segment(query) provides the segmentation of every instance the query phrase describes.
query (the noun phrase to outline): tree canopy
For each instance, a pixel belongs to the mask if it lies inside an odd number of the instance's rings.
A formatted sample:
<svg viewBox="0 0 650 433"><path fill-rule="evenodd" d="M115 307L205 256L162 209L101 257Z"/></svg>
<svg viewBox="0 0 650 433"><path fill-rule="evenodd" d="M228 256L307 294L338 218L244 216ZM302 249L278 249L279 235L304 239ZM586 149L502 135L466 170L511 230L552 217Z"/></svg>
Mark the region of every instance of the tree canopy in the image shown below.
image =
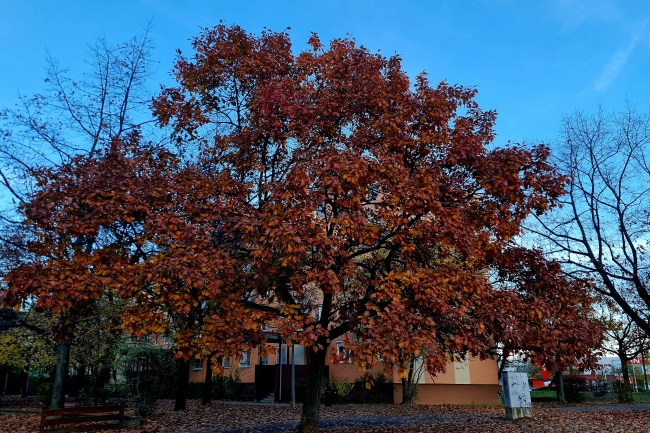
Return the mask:
<svg viewBox="0 0 650 433"><path fill-rule="evenodd" d="M596 325L581 315L592 305L587 284L566 282L558 267L524 248L513 248L512 239L520 234L522 221L531 214L541 214L555 205L566 180L548 163L549 151L545 146L492 148L495 112L481 110L474 99L475 89L441 83L433 87L423 73L412 83L401 67L400 58L374 54L349 39L334 39L327 47L313 34L308 49L294 56L288 34L265 31L257 38L238 27L221 25L205 31L193 41L194 57L179 57L174 71L180 86L166 89L154 103L154 111L162 125L171 125L178 143L194 143L211 178L229 187L230 218L224 216L225 231L237 234L249 260L251 303L276 306L279 319L275 323L287 338L313 348L310 378L316 386L328 341L345 335L351 359L363 369L382 359L402 372L411 356L427 351L426 363L431 372L441 371L450 357L487 356L508 327L510 335L538 329L507 314L514 296L522 301L515 304L541 319L553 317L588 333ZM303 410L302 431L314 431L320 388L313 385L314 395L308 397ZM562 342L577 355L600 343L597 329L583 346L579 338ZM510 274L504 281L490 278L490 270ZM559 346L545 346L539 339L538 355ZM318 322L310 314L317 304L322 305ZM554 337L569 328L549 330ZM554 303L542 302L547 292ZM524 259L528 266L515 266Z"/></svg>
<svg viewBox="0 0 650 433"><path fill-rule="evenodd" d="M556 352L569 353L552 361L559 364L586 357L600 342L597 324L588 319L592 300L587 282L567 280L557 263L545 259L538 251L514 245L524 220L531 214L541 215L557 203L567 181L548 163L549 151L544 145L493 147L495 112L482 110L475 101L476 89L442 83L433 86L423 73L412 82L402 69L400 58L374 54L349 39L334 39L327 47L313 34L305 51L294 54L288 34L265 31L257 37L238 27L221 25L203 31L193 42L195 53L190 59L180 53L174 70L179 86L164 89L152 106L160 126L171 126L177 149L149 145L136 133L117 139L103 153L79 158L57 170L45 170L38 190L22 208L28 221L38 227L39 241L32 245L40 259L11 271L5 302L16 305L27 296L38 296L41 307L69 311L106 290L131 301L124 327L163 333L170 322L178 325L178 357L232 354L265 341L260 324L273 325L284 338L310 348L308 387L300 430L317 431L320 382L329 342L342 337L350 360L365 369L380 361L404 374L412 358L423 354L430 373L442 371L450 359L491 356L498 345L550 361Z"/></svg>

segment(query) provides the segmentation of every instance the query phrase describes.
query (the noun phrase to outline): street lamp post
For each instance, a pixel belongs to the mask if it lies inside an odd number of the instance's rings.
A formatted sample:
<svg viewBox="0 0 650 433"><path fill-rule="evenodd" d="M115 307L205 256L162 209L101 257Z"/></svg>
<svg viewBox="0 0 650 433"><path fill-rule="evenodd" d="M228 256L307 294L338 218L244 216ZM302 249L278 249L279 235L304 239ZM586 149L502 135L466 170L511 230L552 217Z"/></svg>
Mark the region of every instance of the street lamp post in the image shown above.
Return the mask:
<svg viewBox="0 0 650 433"><path fill-rule="evenodd" d="M291 388L290 407L293 408L295 407L295 342L291 347Z"/></svg>
<svg viewBox="0 0 650 433"><path fill-rule="evenodd" d="M648 383L646 371L645 358L645 352L643 347L642 345L641 355L643 372L644 380L645 391L648 392Z"/></svg>
<svg viewBox="0 0 650 433"><path fill-rule="evenodd" d="M282 399L282 381L283 377L282 372L283 363L282 352L282 337L280 337L279 348L279 361L280 366L279 377L279 382L278 403L281 403Z"/></svg>

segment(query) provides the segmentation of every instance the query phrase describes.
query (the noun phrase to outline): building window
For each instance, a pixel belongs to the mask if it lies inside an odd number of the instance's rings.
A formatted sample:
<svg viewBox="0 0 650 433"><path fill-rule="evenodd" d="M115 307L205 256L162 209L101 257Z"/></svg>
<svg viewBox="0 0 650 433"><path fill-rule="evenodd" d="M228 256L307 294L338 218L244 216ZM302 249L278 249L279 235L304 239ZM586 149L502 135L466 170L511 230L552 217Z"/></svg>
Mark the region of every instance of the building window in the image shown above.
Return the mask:
<svg viewBox="0 0 650 433"><path fill-rule="evenodd" d="M322 305L317 305L315 308L314 313L314 317L316 322L318 322L320 320L322 312Z"/></svg>
<svg viewBox="0 0 650 433"><path fill-rule="evenodd" d="M202 368L202 360L200 359L196 359L195 361L194 370L201 370Z"/></svg>
<svg viewBox="0 0 650 433"><path fill-rule="evenodd" d="M305 354L304 347L300 345L294 344L292 349L293 363L296 365L305 365Z"/></svg>
<svg viewBox="0 0 650 433"><path fill-rule="evenodd" d="M168 336L164 336L163 343L165 345L169 345L169 338Z"/></svg>
<svg viewBox="0 0 650 433"><path fill-rule="evenodd" d="M223 364L224 368L229 369L230 367L230 358L224 358Z"/></svg>
<svg viewBox="0 0 650 433"><path fill-rule="evenodd" d="M338 341L336 342L337 348L337 354L339 355L340 359L339 363L349 363L350 359L349 354L349 352L344 348L343 341Z"/></svg>
<svg viewBox="0 0 650 433"><path fill-rule="evenodd" d="M268 365L269 359L268 354L261 358L260 359L260 365Z"/></svg>
<svg viewBox="0 0 650 433"><path fill-rule="evenodd" d="M250 354L243 352L242 354L242 358L240 362L239 367L245 368L250 367Z"/></svg>

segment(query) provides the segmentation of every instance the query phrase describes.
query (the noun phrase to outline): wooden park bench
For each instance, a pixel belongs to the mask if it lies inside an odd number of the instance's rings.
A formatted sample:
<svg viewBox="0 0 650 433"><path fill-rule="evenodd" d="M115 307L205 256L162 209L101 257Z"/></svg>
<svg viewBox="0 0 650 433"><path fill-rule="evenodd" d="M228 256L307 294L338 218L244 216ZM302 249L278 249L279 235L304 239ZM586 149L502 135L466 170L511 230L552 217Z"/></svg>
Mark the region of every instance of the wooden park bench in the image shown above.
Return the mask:
<svg viewBox="0 0 650 433"><path fill-rule="evenodd" d="M43 409L41 419L39 432L56 433L80 432L100 430L117 429L122 428L122 424L124 416L124 406L97 406L93 407L75 407L59 409Z"/></svg>

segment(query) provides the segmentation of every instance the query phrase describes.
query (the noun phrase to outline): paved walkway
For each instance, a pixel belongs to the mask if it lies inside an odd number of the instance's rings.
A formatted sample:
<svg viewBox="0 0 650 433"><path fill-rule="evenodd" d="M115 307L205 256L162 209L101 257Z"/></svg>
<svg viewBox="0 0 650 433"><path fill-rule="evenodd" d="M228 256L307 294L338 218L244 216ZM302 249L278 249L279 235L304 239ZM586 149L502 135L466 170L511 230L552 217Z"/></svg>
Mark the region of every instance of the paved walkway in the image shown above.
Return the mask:
<svg viewBox="0 0 650 433"><path fill-rule="evenodd" d="M346 429L374 427L383 427L426 423L448 421L450 418L438 416L402 416L400 417L359 417L343 419L320 419L319 426L320 429ZM289 422L285 423L276 423L247 427L211 430L207 429L191 433L265 433L294 432L298 431L298 424L294 422Z"/></svg>
<svg viewBox="0 0 650 433"><path fill-rule="evenodd" d="M357 417L343 418L321 419L319 423L319 429L359 429L373 427L403 426L430 423L440 423L443 430L445 425L460 417L453 414L449 416L434 415L426 416L419 416L413 415L409 416L389 417L376 416L372 417ZM192 432L176 432L179 433L265 433L298 432L298 422L285 422L283 423L271 423L254 426L222 429L204 429ZM630 410L650 410L650 404L643 404L631 405L621 404L619 405L609 405L545 408L545 410L582 412L600 412ZM463 415L464 421L475 417L477 422L485 416ZM327 410L335 410L339 407L335 406Z"/></svg>

